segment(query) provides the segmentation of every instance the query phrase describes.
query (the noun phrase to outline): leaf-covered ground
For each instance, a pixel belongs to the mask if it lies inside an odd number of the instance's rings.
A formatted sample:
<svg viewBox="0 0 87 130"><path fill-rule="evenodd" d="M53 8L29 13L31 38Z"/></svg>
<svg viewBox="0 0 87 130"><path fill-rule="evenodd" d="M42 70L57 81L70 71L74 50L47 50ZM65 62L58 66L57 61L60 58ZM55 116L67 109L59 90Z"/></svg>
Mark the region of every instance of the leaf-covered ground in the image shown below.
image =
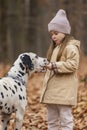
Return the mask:
<svg viewBox="0 0 87 130"><path fill-rule="evenodd" d="M23 124L22 130L47 130L46 113L46 106L42 104L39 103L40 96L44 74L40 73L41 74L33 74L30 78L27 85L27 96L28 104L26 108ZM74 130L87 130L87 81L86 77L87 71L87 58L82 58L81 61L80 67L78 75L79 75L79 79L78 94L78 103L76 107L73 107L73 112L72 110L74 117L74 121L75 123ZM11 121L10 130L12 130L13 126L14 118L15 115L13 115L11 119ZM8 69L7 67L6 70ZM2 72L3 74L3 71Z"/></svg>

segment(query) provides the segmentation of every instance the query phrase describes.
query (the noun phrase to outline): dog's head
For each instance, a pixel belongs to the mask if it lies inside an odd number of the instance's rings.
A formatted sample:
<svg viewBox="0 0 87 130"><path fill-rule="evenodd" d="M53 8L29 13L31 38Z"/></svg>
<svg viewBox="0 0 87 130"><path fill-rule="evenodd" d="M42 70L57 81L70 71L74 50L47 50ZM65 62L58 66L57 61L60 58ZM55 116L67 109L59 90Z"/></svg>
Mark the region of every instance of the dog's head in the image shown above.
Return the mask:
<svg viewBox="0 0 87 130"><path fill-rule="evenodd" d="M38 72L43 72L44 70L44 65L45 67L48 63L48 60L45 58L40 57L38 56L34 53L23 53L20 57L23 63L26 67L28 69L31 71Z"/></svg>

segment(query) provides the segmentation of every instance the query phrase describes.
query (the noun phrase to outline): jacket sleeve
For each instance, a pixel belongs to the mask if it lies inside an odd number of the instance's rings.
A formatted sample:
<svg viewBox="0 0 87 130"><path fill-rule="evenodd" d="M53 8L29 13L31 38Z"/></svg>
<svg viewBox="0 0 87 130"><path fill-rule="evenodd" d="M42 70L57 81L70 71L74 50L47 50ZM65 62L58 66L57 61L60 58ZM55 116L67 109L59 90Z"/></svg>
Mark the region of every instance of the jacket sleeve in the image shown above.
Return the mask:
<svg viewBox="0 0 87 130"><path fill-rule="evenodd" d="M79 64L79 60L80 56L79 55L79 51L78 47L77 47L74 45L68 45L66 48L66 61L60 61L55 63L58 71L58 73L70 73L75 72L78 68Z"/></svg>

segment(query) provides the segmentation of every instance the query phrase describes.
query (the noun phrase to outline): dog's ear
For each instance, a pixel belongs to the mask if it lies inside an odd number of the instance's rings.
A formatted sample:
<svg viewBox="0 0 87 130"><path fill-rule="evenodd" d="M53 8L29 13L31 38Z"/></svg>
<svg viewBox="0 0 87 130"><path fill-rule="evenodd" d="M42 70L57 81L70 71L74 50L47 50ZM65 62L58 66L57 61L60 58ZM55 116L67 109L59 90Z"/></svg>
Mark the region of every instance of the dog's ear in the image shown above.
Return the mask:
<svg viewBox="0 0 87 130"><path fill-rule="evenodd" d="M25 54L22 56L21 57L23 63L28 69L33 70L34 68L34 66L30 57L31 56L29 56Z"/></svg>

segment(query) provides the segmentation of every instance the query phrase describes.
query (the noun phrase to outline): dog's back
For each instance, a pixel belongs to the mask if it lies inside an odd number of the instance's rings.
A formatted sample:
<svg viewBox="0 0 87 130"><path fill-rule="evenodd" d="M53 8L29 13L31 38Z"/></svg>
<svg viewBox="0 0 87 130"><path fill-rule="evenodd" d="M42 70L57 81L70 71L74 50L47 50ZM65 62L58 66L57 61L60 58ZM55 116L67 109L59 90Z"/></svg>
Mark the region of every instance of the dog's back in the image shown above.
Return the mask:
<svg viewBox="0 0 87 130"><path fill-rule="evenodd" d="M26 89L24 85L20 82L17 80L15 80L10 77L6 77L1 79L0 80L0 94L1 92L0 97L0 104L1 112L3 112L7 114L9 114L15 111L16 111L17 107L18 109L21 101L21 106L23 103L24 108L26 105L26 100L25 102L26 98Z"/></svg>

